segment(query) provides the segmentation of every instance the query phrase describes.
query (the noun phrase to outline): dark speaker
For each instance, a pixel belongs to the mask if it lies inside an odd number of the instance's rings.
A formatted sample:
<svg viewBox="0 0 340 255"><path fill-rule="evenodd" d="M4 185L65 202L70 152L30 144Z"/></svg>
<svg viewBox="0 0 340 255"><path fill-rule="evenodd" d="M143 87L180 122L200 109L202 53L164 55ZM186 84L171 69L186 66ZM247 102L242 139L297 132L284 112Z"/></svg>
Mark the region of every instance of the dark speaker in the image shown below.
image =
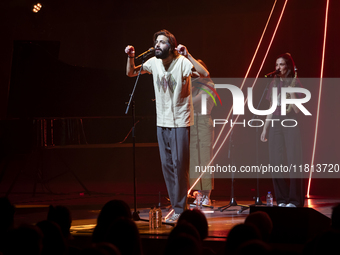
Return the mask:
<svg viewBox="0 0 340 255"><path fill-rule="evenodd" d="M259 207L254 206L250 207L250 213L258 211L262 211L267 213L271 219L273 223L273 229L271 237L271 242L278 243L289 243L302 244L313 238L318 234L330 228L331 222L330 218L311 208L296 208L274 207Z"/></svg>

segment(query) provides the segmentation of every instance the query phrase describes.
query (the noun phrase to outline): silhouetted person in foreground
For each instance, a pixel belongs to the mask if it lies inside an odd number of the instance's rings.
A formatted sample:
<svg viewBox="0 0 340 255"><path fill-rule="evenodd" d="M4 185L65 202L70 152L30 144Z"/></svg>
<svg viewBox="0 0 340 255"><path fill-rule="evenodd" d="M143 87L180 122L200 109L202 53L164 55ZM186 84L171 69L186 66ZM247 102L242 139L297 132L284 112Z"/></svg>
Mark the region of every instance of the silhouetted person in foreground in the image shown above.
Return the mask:
<svg viewBox="0 0 340 255"><path fill-rule="evenodd" d="M235 254L240 255L258 254L265 255L271 254L271 248L270 247L268 244L261 240L253 239L242 244L236 249ZM276 254L274 253L272 253L272 254Z"/></svg>
<svg viewBox="0 0 340 255"><path fill-rule="evenodd" d="M42 251L43 243L42 244L43 235L42 231L36 226L29 225L23 224L12 232L9 237L9 240L7 248L4 254L13 255L20 255L24 254L35 255L40 255Z"/></svg>
<svg viewBox="0 0 340 255"><path fill-rule="evenodd" d="M207 237L208 233L208 224L207 220L205 216L200 210L194 209L192 210L187 210L182 213L179 218L177 224L180 224L185 221L186 222L191 223L197 230L200 236L201 241L202 241Z"/></svg>
<svg viewBox="0 0 340 255"><path fill-rule="evenodd" d="M127 203L121 200L111 200L104 205L99 214L97 220L97 224L93 232L92 239L93 242L96 243L102 242L105 240L105 236L108 230L108 229L113 222L119 218L123 217L124 218L132 219L131 211L130 208Z"/></svg>
<svg viewBox="0 0 340 255"><path fill-rule="evenodd" d="M225 254L236 254L237 249L243 244L251 240L259 240L261 239L260 235L258 231L254 226L250 225L242 224L238 224L231 229L227 237L227 239L225 249Z"/></svg>
<svg viewBox="0 0 340 255"><path fill-rule="evenodd" d="M73 239L74 239L70 232L70 230L72 222L72 218L70 210L65 206L57 205L59 206L54 206L50 205L47 217L47 220L50 221L55 222L60 228L61 233L65 240L69 255L70 254L78 254L80 251L80 249L71 244Z"/></svg>
<svg viewBox="0 0 340 255"><path fill-rule="evenodd" d="M199 255L203 254L202 251L202 246L201 244L196 238L189 234L185 233L177 233L179 234L172 237L174 238L169 239L166 246L164 253L164 255L175 255L173 254L179 255L183 255L192 254Z"/></svg>
<svg viewBox="0 0 340 255"><path fill-rule="evenodd" d="M271 219L267 213L262 211L258 211L252 213L247 216L245 222L243 222L247 225L251 224L256 227L261 235L262 240L265 242L269 242L271 233L273 228L273 224Z"/></svg>
<svg viewBox="0 0 340 255"><path fill-rule="evenodd" d="M109 227L105 236L104 241L112 244L116 246L122 255L142 255L142 250L140 237L138 229L135 223L132 219L122 217L114 221Z"/></svg>
<svg viewBox="0 0 340 255"><path fill-rule="evenodd" d="M183 234L189 235L196 239L197 241L201 242L201 238L198 231L197 230L191 223L184 221L182 221L176 225L171 231L168 237L168 242L172 242L170 241L178 236L178 235Z"/></svg>
<svg viewBox="0 0 340 255"><path fill-rule="evenodd" d="M97 243L99 244L94 244L93 247L87 248L82 250L80 254L81 255L121 255L117 247L112 244L108 243Z"/></svg>
<svg viewBox="0 0 340 255"><path fill-rule="evenodd" d="M9 232L13 230L15 207L12 205L7 197L1 197L0 200L0 252L3 252L4 247L7 243L8 235L9 237Z"/></svg>
<svg viewBox="0 0 340 255"><path fill-rule="evenodd" d="M332 254L338 254L339 252L340 231L332 229L322 233L311 241L305 245L304 249L303 254L309 255Z"/></svg>
<svg viewBox="0 0 340 255"><path fill-rule="evenodd" d="M42 243L43 241L42 255L62 255L67 254L67 247L66 242L61 232L60 227L56 223L51 221L46 220L44 221L39 222L35 225L42 231L43 235Z"/></svg>
<svg viewBox="0 0 340 255"><path fill-rule="evenodd" d="M67 207L59 205L60 206L54 206L50 205L48 213L47 220L52 221L59 225L61 232L65 239L66 240L67 240L71 239L70 232L70 228L72 223L72 219L70 211Z"/></svg>
<svg viewBox="0 0 340 255"><path fill-rule="evenodd" d="M187 222L193 225L197 230L200 238L199 241L201 243L204 255L205 254L215 254L215 252L211 249L207 247L204 247L204 245L203 240L207 238L208 234L208 224L207 220L205 216L200 210L194 209L192 210L187 210L183 212L180 216L178 220L177 225Z"/></svg>

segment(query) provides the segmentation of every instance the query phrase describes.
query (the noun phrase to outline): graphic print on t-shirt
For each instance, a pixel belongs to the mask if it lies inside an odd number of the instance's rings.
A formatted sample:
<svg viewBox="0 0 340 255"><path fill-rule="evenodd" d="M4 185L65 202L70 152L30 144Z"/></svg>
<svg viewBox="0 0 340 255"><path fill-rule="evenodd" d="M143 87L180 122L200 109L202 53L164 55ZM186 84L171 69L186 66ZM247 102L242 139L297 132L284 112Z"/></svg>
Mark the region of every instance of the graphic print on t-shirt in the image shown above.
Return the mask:
<svg viewBox="0 0 340 255"><path fill-rule="evenodd" d="M157 79L157 86L160 93L161 86L163 88L164 94L169 86L169 88L172 94L173 93L175 89L177 84L175 79L174 78L171 74L172 73L166 73L168 74L164 74L162 78L160 79L158 74Z"/></svg>

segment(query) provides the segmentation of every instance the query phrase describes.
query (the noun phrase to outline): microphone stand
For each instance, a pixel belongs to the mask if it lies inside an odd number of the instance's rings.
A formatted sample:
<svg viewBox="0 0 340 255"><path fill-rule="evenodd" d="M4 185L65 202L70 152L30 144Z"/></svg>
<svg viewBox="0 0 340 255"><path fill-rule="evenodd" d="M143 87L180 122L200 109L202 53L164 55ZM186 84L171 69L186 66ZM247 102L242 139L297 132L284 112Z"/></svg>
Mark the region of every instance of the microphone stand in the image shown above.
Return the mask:
<svg viewBox="0 0 340 255"><path fill-rule="evenodd" d="M250 208L250 206L262 205L266 205L262 203L259 193L259 174L257 171L257 192L255 200L255 204L247 206L242 206L238 213L241 213L246 210ZM256 147L256 165L259 166L259 137L258 126L256 126L256 143L255 141ZM268 89L270 82L269 80L266 85L265 89L262 94L261 98L258 104L257 108L258 110L263 100L264 96L267 92L269 88ZM258 115L254 114L250 125L252 125L253 121L256 117L257 120L259 117Z"/></svg>
<svg viewBox="0 0 340 255"><path fill-rule="evenodd" d="M133 154L132 152L133 160L133 186L134 192L133 190L134 201L134 205L133 220L138 221L142 220L139 216L139 211L137 211L137 206L136 185L136 169L135 148L135 106L134 95L141 72L143 68L143 66L145 59L145 55L143 55L142 58L142 62L141 67L138 73L132 92L130 95L129 103L128 101L127 106L125 113L126 115L128 112L131 104L132 102L132 134Z"/></svg>
<svg viewBox="0 0 340 255"><path fill-rule="evenodd" d="M132 133L133 153L133 173L134 201L134 210L132 216L134 221L145 221L149 222L149 220L147 219L141 219L139 215L140 211L137 211L137 204L136 185L137 183L136 178L136 174L135 145L135 106L134 95L141 72L143 68L143 64L144 64L146 57L150 54L145 54L139 57L143 58L142 59L141 67L138 73L132 92L130 95L129 103L128 101L127 106L125 113L126 115L128 112L130 106L132 102L132 130L131 135ZM171 223L162 222L162 224L169 225L174 225ZM160 193L159 195L159 200L160 198ZM159 203L160 205L160 200Z"/></svg>
<svg viewBox="0 0 340 255"><path fill-rule="evenodd" d="M234 196L234 172L232 172L231 175L231 196L229 204L226 205L218 208L219 211L222 212L232 206L239 206L243 207L245 205L241 205L237 204L237 203ZM233 129L232 128L230 135L229 141L228 158L231 159L231 164L234 165L235 165L233 154L233 150L234 146L232 137L233 131Z"/></svg>

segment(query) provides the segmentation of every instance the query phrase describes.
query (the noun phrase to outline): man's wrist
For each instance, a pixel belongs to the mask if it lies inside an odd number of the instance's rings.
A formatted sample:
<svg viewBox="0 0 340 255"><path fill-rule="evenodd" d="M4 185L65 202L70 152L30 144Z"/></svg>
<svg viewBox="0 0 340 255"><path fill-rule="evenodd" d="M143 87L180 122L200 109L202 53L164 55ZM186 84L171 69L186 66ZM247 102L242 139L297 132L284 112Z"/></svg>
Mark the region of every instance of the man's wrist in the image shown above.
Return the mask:
<svg viewBox="0 0 340 255"><path fill-rule="evenodd" d="M136 58L133 56L129 56L128 54L128 58Z"/></svg>

